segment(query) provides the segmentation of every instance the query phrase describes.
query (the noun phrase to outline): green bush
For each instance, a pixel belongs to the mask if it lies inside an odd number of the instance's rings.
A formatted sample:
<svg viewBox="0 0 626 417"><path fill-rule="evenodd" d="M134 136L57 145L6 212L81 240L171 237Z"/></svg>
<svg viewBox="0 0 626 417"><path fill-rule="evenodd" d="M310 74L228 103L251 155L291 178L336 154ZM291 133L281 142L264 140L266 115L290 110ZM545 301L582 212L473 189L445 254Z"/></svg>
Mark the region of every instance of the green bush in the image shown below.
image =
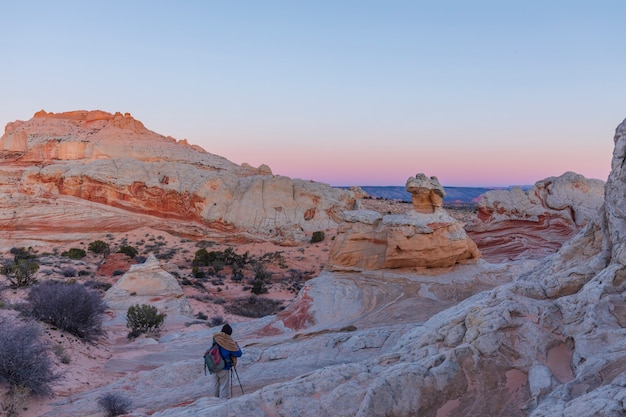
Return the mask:
<svg viewBox="0 0 626 417"><path fill-rule="evenodd" d="M92 242L88 245L88 250L94 253L101 254L105 254L110 252L110 248L108 244L105 242L101 240L97 240Z"/></svg>
<svg viewBox="0 0 626 417"><path fill-rule="evenodd" d="M132 330L127 337L132 338L139 336L140 334L159 329L162 325L166 317L166 313L159 313L156 307L146 304L139 305L138 303L129 307L127 311L127 327Z"/></svg>
<svg viewBox="0 0 626 417"><path fill-rule="evenodd" d="M316 231L312 233L311 243L315 243L323 241L325 239L325 235L323 231Z"/></svg>
<svg viewBox="0 0 626 417"><path fill-rule="evenodd" d="M5 261L3 265L0 268L0 274L5 275L13 287L17 288L28 286L36 282L35 274L39 269L40 266L36 259L28 259L20 258L16 257L13 261Z"/></svg>
<svg viewBox="0 0 626 417"><path fill-rule="evenodd" d="M21 323L15 320L7 320L0 321L0 368L0 381L8 384L11 390L23 388L36 395L52 395L51 385L60 376L53 372L50 347L43 341L41 331L35 323Z"/></svg>
<svg viewBox="0 0 626 417"><path fill-rule="evenodd" d="M85 258L86 254L85 250L78 248L72 248L67 251L61 253L61 256L67 257L71 259L80 259Z"/></svg>
<svg viewBox="0 0 626 417"><path fill-rule="evenodd" d="M106 308L104 303L97 291L89 290L79 283L64 283L52 281L45 281L33 287L26 298L27 304L25 311L36 319L49 323L82 339L91 340L102 334L102 316Z"/></svg>
<svg viewBox="0 0 626 417"><path fill-rule="evenodd" d="M137 249L131 246L127 245L124 245L119 248L118 253L122 253L125 254L131 258L135 258L138 253Z"/></svg>

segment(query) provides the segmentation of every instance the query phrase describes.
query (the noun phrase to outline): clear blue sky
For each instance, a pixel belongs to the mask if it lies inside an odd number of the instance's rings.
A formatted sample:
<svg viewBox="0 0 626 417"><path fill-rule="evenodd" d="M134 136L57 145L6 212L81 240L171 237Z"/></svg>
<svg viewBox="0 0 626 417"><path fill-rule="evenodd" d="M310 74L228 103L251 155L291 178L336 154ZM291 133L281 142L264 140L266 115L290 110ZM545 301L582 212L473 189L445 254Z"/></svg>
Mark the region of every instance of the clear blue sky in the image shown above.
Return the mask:
<svg viewBox="0 0 626 417"><path fill-rule="evenodd" d="M417 172L438 176L444 186L528 184L569 170L605 180L609 172L615 127L626 117L626 23L626 0L570 1L366 1L54 1L0 1L0 123L30 119L36 111L103 110L129 112L151 130L191 142L237 163L268 164L275 174L327 182L333 185L401 185Z"/></svg>

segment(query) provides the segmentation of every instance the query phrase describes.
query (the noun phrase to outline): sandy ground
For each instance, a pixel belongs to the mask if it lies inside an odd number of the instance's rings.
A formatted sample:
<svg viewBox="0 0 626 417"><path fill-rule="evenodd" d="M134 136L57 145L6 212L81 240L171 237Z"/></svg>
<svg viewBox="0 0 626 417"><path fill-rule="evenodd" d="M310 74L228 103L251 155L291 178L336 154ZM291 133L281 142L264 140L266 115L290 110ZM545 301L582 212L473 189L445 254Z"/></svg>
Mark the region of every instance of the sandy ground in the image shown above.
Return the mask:
<svg viewBox="0 0 626 417"><path fill-rule="evenodd" d="M276 301L277 307L288 305L295 297L300 287L305 281L318 275L326 263L332 240L332 232L327 232L324 241L295 247L285 247L267 243L254 243L231 245L214 242L198 242L180 238L164 232L142 228L129 233L110 234L93 239L108 242L113 250L121 245L129 245L138 249L140 258L156 253L165 269L177 275L195 316L206 320L190 319L186 322L166 320L159 334L184 331L221 322L241 322L250 318L230 313L227 309L239 301L252 296L251 287L253 272L247 270L241 283L232 281L232 270L227 266L215 276L210 276L203 280L193 279L192 262L196 252L203 246L208 251L223 251L230 246L238 255L247 252L256 259L266 254L274 254L273 260L265 264L267 271L271 272L271 280L267 286L268 292L258 297ZM112 358L121 359L133 354L133 349L123 349L130 344L127 335L129 330L125 325L125 321L115 317L115 312L108 310L104 322L106 335L92 344L84 342L49 325L44 325L44 337L53 350L56 371L63 375L53 387L56 400L87 389L106 384L119 375L106 370L102 366ZM42 263L36 276L38 281L53 280L71 280L109 285L114 284L136 261L123 254L113 253L105 257L88 252L88 242L77 242L66 247L35 248ZM0 301L4 307L0 309L0 316L17 316L17 312L10 307L23 301L29 289L11 289L5 276L0 276ZM36 417L50 410L48 398L32 398L24 405L20 417ZM88 253L84 259L74 260L59 255L73 247L83 249ZM69 278L63 275L69 270L75 270L75 276ZM7 387L0 385L0 393L4 394ZM6 397L2 394L0 401L6 403ZM0 405L0 416L4 414ZM142 340L134 340L135 345ZM158 338L158 334L149 336Z"/></svg>

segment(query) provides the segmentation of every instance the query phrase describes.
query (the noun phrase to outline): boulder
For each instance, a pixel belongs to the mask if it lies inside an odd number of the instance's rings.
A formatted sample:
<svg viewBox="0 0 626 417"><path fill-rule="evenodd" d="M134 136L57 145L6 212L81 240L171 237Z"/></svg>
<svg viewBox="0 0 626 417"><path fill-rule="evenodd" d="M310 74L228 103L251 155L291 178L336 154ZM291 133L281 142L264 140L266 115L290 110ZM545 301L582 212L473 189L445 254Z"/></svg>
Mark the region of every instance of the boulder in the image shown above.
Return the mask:
<svg viewBox="0 0 626 417"><path fill-rule="evenodd" d="M157 258L151 253L144 263L132 265L128 271L105 293L104 300L110 309L126 311L131 305L140 304L147 304L155 306L159 311L192 316L192 310L176 278L164 269Z"/></svg>
<svg viewBox="0 0 626 417"><path fill-rule="evenodd" d="M412 194L413 208L404 214L383 216L376 212L367 210L346 211L331 250L327 267L332 270L361 270L407 268L415 267L438 268L449 267L466 260L480 258L480 253L475 244L466 234L461 223L449 215L442 207L444 192L436 177L427 178L423 173L407 179L406 190Z"/></svg>

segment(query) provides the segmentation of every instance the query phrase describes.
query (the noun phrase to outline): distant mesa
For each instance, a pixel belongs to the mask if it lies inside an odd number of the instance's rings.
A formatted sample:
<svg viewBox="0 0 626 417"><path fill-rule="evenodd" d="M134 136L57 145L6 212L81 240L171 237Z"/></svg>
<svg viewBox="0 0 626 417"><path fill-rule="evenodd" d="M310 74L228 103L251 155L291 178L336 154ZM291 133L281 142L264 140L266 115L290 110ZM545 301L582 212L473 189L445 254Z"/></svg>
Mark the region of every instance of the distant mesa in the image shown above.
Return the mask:
<svg viewBox="0 0 626 417"><path fill-rule="evenodd" d="M448 214L442 207L442 201L445 194L443 188L436 177L427 177L421 173L407 179L406 190L412 194L412 208L404 214L383 216L377 212L369 210L345 211L344 220L339 226L338 232L329 257L328 268L332 270L370 270L394 268L441 268L453 266L458 263L474 259L480 258L480 253L476 245L466 234L462 224Z"/></svg>

